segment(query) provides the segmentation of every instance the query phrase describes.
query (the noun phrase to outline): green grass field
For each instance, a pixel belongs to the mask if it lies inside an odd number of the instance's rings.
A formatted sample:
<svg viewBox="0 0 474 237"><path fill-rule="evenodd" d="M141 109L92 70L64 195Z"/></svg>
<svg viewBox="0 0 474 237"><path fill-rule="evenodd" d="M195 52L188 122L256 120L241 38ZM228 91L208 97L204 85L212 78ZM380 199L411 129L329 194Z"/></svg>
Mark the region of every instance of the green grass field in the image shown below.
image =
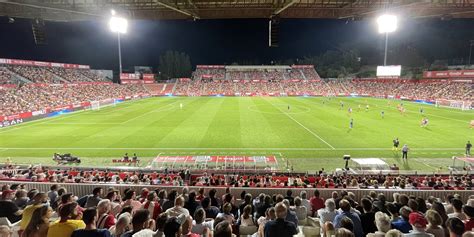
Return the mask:
<svg viewBox="0 0 474 237"><path fill-rule="evenodd" d="M396 105L402 101L367 98L333 98L329 101L325 98L295 97L157 97L127 102L93 111L83 111L31 122L0 130L0 162L9 157L16 163L54 164L51 158L54 152L64 153L69 152L82 158L85 166L111 166L111 158L119 158L125 153L137 153L145 165L158 155L271 155L287 158L297 171L313 171L321 168L332 169L343 166L342 155L349 154L353 157L381 157L389 163L397 163L404 170L414 170L433 171L440 167L445 168L452 163L452 155L463 155L466 140L474 141L474 129L469 129L469 121L474 119L474 112L440 108L407 102L403 102L407 111L405 117L397 111ZM392 140L396 137L400 138L401 144L408 144L411 150L408 163L402 162L400 153L391 150ZM419 127L422 116L419 111L422 106L430 122L427 128ZM349 119L354 118L354 128L349 130ZM351 116L347 111L348 106L354 108ZM340 110L340 100L344 102L344 109ZM369 112L364 111L367 103L370 107ZM385 111L385 118L381 117L381 110ZM180 109L180 102L185 106ZM358 105L363 107L358 112Z"/></svg>

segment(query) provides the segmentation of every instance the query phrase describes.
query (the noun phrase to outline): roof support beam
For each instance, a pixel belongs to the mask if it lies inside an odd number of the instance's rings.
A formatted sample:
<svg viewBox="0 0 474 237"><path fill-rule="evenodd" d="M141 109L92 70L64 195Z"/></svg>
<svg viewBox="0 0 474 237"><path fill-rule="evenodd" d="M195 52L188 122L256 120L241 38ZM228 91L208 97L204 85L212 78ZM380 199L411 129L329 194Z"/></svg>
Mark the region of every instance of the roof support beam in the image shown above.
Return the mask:
<svg viewBox="0 0 474 237"><path fill-rule="evenodd" d="M191 17L195 19L199 19L201 18L197 15L193 13L183 10L179 9L176 7L166 3L155 0L154 2L160 5L173 10L183 14Z"/></svg>
<svg viewBox="0 0 474 237"><path fill-rule="evenodd" d="M291 0L291 1L287 3L283 6L281 8L277 9L273 12L273 15L277 15L284 11L285 10L289 7L296 3L299 0Z"/></svg>

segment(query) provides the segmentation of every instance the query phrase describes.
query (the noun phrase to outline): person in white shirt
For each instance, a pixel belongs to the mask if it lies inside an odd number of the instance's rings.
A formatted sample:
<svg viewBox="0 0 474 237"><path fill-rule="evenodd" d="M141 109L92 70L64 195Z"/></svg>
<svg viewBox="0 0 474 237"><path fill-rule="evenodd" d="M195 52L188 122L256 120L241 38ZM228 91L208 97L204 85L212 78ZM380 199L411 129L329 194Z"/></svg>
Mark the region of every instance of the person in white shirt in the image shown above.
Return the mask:
<svg viewBox="0 0 474 237"><path fill-rule="evenodd" d="M320 208L317 212L317 216L319 217L320 222L320 226L325 226L323 225L327 222L329 222L333 223L336 216L338 214L336 210L335 209L335 203L333 199L327 199L325 202L325 208L321 209Z"/></svg>
<svg viewBox="0 0 474 237"><path fill-rule="evenodd" d="M312 214L311 211L311 204L309 200L307 198L307 193L306 191L302 191L300 194L301 198L301 205L305 207L306 207L307 213L308 216Z"/></svg>
<svg viewBox="0 0 474 237"><path fill-rule="evenodd" d="M189 212L188 210L184 208L184 198L181 196L177 196L174 203L174 207L171 208L167 210L166 211L169 217L176 217L180 215L180 214L184 214L185 216L189 216Z"/></svg>
<svg viewBox="0 0 474 237"><path fill-rule="evenodd" d="M463 222L466 218L466 217L462 211L463 203L460 199L455 198L451 200L451 202L453 209L454 212L449 214L448 213L448 218L455 217L456 217L462 220Z"/></svg>
<svg viewBox="0 0 474 237"><path fill-rule="evenodd" d="M299 220L303 220L307 218L307 211L306 207L302 206L302 199L300 197L296 197L294 201L295 205L294 210L298 219Z"/></svg>
<svg viewBox="0 0 474 237"><path fill-rule="evenodd" d="M209 221L206 220L206 216L205 211L203 208L198 208L194 214L193 226L191 231L194 233L206 236L206 234L212 232L213 230L214 221L213 219L209 219Z"/></svg>
<svg viewBox="0 0 474 237"><path fill-rule="evenodd" d="M377 229L378 230L374 233L371 233L367 234L367 237L384 237L387 232L391 229L391 222L390 217L386 214L382 212L379 211L375 213L375 222Z"/></svg>
<svg viewBox="0 0 474 237"><path fill-rule="evenodd" d="M252 210L252 206L250 205L246 205L243 210L243 213L240 217L240 225L243 226L255 226L252 215L251 216Z"/></svg>

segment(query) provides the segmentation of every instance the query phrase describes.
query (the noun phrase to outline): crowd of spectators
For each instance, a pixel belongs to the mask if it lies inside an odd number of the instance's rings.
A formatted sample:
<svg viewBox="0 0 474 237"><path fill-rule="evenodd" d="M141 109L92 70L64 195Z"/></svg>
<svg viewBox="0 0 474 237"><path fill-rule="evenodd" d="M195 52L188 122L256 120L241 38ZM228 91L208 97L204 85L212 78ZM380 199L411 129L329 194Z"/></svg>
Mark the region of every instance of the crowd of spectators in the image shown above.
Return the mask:
<svg viewBox="0 0 474 237"><path fill-rule="evenodd" d="M23 85L11 88L4 88L0 89L0 115L10 115L25 112L39 111L47 108L51 108L92 101L98 101L106 99L110 99L136 95L142 93L148 93L146 89L141 84L125 85L112 84L86 85L66 86L58 85L43 85L25 84Z"/></svg>
<svg viewBox="0 0 474 237"><path fill-rule="evenodd" d="M367 189L432 190L472 190L474 187L472 175L400 175L394 174L388 175L352 175L341 173L326 173L323 168L317 174L309 175L268 174L264 175L258 174L250 175L235 173L227 174L209 173L199 170L194 170L192 175L186 176L191 170L187 168L172 170L160 173L140 171L126 171L122 172L102 170L83 170L50 168L41 166L32 166L28 168L20 168L11 164L6 168L0 170L0 180L23 181L70 183L99 183L122 184L159 185L166 185L181 186L187 184L195 186L228 187L262 187L283 188L287 187L302 188L334 188Z"/></svg>
<svg viewBox="0 0 474 237"><path fill-rule="evenodd" d="M459 194L448 194L442 199L431 196L425 198L399 193L393 193L393 197L387 197L382 193L370 191L358 196L348 190L333 191L331 196L322 196L317 189L309 193L305 190L283 189L272 195L261 193L255 196L245 190L240 193L240 197L233 196L229 187L222 196L214 188L207 191L202 188L183 187L179 189L160 189L159 185L155 190L144 188L138 191L127 187L121 192L113 187L105 188L91 186L91 194L77 196L58 184L51 185L49 190L27 189L24 184L6 184L1 187L0 202L0 217L14 224L14 232L9 225L0 226L0 236L43 237L87 237L91 236L152 237L212 236L219 237L237 236L241 234L259 237L321 236L326 237L445 237L470 237L474 235L474 194L464 199Z"/></svg>
<svg viewBox="0 0 474 237"><path fill-rule="evenodd" d="M197 80L204 79L212 79L216 80L225 79L225 68L197 68L196 71L193 72L193 78Z"/></svg>
<svg viewBox="0 0 474 237"><path fill-rule="evenodd" d="M10 72L4 67L0 67L0 85L5 84L13 84L13 81L11 79L12 76Z"/></svg>
<svg viewBox="0 0 474 237"><path fill-rule="evenodd" d="M474 101L474 87L472 83L466 82L414 82L396 81L356 80L303 80L299 81L285 80L277 80L265 79L269 77L274 78L274 76L266 76L270 72L250 71L245 73L241 72L229 72L228 75L233 79L244 75L245 81L242 77L237 83L232 80L225 80L227 83L226 91L231 91L231 94L239 93L242 95L250 94L255 95L266 95L281 92L291 95L342 95L353 94L377 96L389 96L410 98L414 99L435 100L445 99L450 100ZM221 87L223 83L221 80L207 81L204 85L201 80L182 83L178 83L175 91L182 95L211 95ZM290 74L299 75L295 71ZM259 82L253 80L263 80Z"/></svg>
<svg viewBox="0 0 474 237"><path fill-rule="evenodd" d="M29 80L34 83L44 83L48 84L59 83L92 82L107 81L106 79L102 77L88 69L73 69L57 67L39 67L35 66L13 65L8 65L4 67L0 67L0 84L5 84L12 83L5 80L9 78L10 73L6 70L7 68L13 72Z"/></svg>

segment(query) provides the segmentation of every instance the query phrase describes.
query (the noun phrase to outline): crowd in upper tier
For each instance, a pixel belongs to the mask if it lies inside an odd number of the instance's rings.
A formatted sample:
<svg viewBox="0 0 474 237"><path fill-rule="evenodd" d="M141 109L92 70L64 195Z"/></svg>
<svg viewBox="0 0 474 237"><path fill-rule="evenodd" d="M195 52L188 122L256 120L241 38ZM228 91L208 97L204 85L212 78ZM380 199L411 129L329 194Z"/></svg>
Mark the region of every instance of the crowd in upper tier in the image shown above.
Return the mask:
<svg viewBox="0 0 474 237"><path fill-rule="evenodd" d="M13 80L11 80L12 76L16 74L17 75L31 82L36 83L44 83L51 84L83 82L88 82L107 81L106 79L93 72L89 69L72 69L57 67L39 67L35 66L15 65L0 65L0 84L5 84L9 83L18 84Z"/></svg>
<svg viewBox="0 0 474 237"><path fill-rule="evenodd" d="M169 237L201 236L228 237L242 235L250 235L254 237L290 237L294 236L357 237L474 237L474 194L464 198L457 194L449 194L442 199L431 196L425 199L419 196L412 196L402 193L393 193L393 197L387 197L382 193L371 191L359 196L345 190L332 192L331 196L322 196L317 189L309 193L304 190L287 189L272 195L261 193L255 196L245 191L240 192L240 197L234 196L229 188L222 194L213 188L207 192L202 188L163 189L158 186L153 190L146 188L135 190L131 187L120 191L112 187L106 188L90 186L91 194L78 196L57 184L52 184L48 190L29 189L23 184L6 184L1 187L0 202L0 216L15 224L14 231L7 225L0 226L0 236L43 237Z"/></svg>
<svg viewBox="0 0 474 237"><path fill-rule="evenodd" d="M47 85L39 86L32 84L23 84L25 85L8 88L0 89L0 115L10 115L25 112L29 112L69 105L92 101L99 101L105 99L121 98L122 97L136 95L142 93L149 93L142 84L126 85L113 84L97 85L90 85L66 86Z"/></svg>

